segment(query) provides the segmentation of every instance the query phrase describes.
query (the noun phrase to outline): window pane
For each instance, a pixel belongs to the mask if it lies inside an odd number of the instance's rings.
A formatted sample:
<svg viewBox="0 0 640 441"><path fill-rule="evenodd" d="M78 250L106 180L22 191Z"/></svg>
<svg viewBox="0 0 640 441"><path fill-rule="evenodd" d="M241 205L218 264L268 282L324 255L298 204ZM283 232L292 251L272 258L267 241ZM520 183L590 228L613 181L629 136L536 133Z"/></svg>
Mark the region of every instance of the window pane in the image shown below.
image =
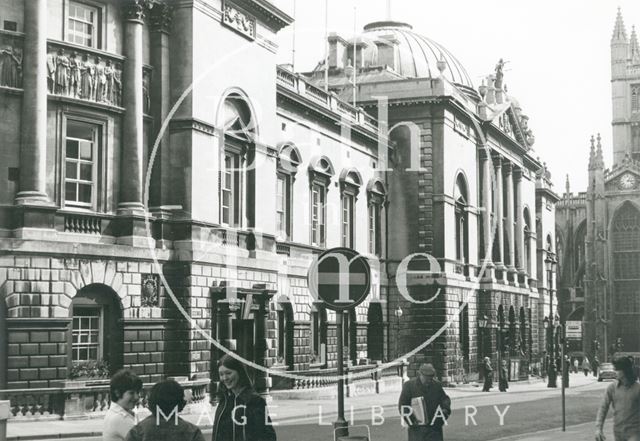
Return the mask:
<svg viewBox="0 0 640 441"><path fill-rule="evenodd" d="M68 158L72 158L77 159L78 157L78 141L69 139L67 139L66 146L66 157Z"/></svg>
<svg viewBox="0 0 640 441"><path fill-rule="evenodd" d="M93 160L92 143L88 142L87 142L81 142L80 145L80 158L84 160Z"/></svg>
<svg viewBox="0 0 640 441"><path fill-rule="evenodd" d="M92 185L88 184L80 184L78 185L79 189L78 201L80 202L91 203L92 199Z"/></svg>
<svg viewBox="0 0 640 441"><path fill-rule="evenodd" d="M85 123L78 121L71 120L67 120L67 138L74 138L89 141L93 141L95 126Z"/></svg>
<svg viewBox="0 0 640 441"><path fill-rule="evenodd" d="M92 164L89 164L84 163L80 164L80 178L81 180L90 181L92 180L92 168L93 168Z"/></svg>
<svg viewBox="0 0 640 441"><path fill-rule="evenodd" d="M78 165L76 162L72 161L66 161L66 166L65 175L67 179L76 179L78 175L77 173L77 169Z"/></svg>
<svg viewBox="0 0 640 441"><path fill-rule="evenodd" d="M75 183L73 182L67 182L65 185L65 200L70 201L77 201L77 188Z"/></svg>

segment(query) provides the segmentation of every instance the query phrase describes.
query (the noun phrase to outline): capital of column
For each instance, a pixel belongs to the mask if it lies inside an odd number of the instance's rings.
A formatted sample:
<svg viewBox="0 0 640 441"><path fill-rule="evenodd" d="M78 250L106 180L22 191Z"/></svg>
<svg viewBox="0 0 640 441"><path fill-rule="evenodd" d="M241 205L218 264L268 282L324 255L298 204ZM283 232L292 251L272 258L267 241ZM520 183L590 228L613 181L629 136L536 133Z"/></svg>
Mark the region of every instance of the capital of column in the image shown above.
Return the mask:
<svg viewBox="0 0 640 441"><path fill-rule="evenodd" d="M486 160L490 159L493 155L494 154L490 149L483 146L482 147L478 147L479 156L481 160Z"/></svg>
<svg viewBox="0 0 640 441"><path fill-rule="evenodd" d="M491 156L495 167L501 169L502 167L503 160L502 156L497 153L493 152Z"/></svg>
<svg viewBox="0 0 640 441"><path fill-rule="evenodd" d="M123 12L126 20L131 21L143 23L147 10L150 10L154 5L153 0L127 0L122 3Z"/></svg>
<svg viewBox="0 0 640 441"><path fill-rule="evenodd" d="M514 167L512 163L506 160L503 160L502 163L503 168L505 171L507 175L511 175L514 169Z"/></svg>
<svg viewBox="0 0 640 441"><path fill-rule="evenodd" d="M521 180L523 176L523 172L521 167L517 167L515 165L513 168L513 174L514 178L516 181L520 181Z"/></svg>
<svg viewBox="0 0 640 441"><path fill-rule="evenodd" d="M170 5L162 3L156 5L150 10L149 19L149 24L151 32L159 32L167 34L171 34L171 28L173 16L173 12L174 8Z"/></svg>

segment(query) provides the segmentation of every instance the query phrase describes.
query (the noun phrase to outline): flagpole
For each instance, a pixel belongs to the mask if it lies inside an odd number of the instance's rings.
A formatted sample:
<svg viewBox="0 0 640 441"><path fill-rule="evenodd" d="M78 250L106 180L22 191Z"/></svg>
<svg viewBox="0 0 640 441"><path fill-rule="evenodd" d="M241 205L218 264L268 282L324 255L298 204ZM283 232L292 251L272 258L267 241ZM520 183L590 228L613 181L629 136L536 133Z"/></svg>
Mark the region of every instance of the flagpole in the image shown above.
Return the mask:
<svg viewBox="0 0 640 441"><path fill-rule="evenodd" d="M353 81L352 79L353 87L353 106L356 107L357 95L356 87L357 77L357 6L354 6L354 35L353 58Z"/></svg>
<svg viewBox="0 0 640 441"><path fill-rule="evenodd" d="M292 30L293 35L292 36L292 71L295 72L295 68L296 40L296 0L293 0L293 18L294 18Z"/></svg>
<svg viewBox="0 0 640 441"><path fill-rule="evenodd" d="M329 0L325 0L325 64L325 91L328 92L329 88L329 43L328 38L329 14L328 10L329 6Z"/></svg>

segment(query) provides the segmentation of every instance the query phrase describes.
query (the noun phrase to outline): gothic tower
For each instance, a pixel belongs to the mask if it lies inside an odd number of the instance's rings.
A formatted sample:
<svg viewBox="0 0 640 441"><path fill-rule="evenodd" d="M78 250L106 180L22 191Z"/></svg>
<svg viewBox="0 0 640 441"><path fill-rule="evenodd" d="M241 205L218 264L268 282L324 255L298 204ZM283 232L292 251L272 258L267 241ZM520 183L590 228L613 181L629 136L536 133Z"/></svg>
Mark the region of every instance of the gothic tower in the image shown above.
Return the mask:
<svg viewBox="0 0 640 441"><path fill-rule="evenodd" d="M611 72L612 92L614 164L622 162L627 153L636 159L640 159L640 68L640 48L634 27L628 39L621 11L618 10L611 42Z"/></svg>

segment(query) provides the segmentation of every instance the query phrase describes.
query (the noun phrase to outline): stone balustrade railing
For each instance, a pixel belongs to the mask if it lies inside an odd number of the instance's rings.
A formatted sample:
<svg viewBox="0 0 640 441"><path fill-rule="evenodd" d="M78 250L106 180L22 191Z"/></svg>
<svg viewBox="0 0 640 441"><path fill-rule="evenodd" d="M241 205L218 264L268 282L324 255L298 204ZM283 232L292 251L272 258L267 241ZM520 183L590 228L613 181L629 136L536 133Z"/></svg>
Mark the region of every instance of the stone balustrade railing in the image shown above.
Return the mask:
<svg viewBox="0 0 640 441"><path fill-rule="evenodd" d="M300 95L308 98L315 102L357 124L361 125L369 130L376 132L378 128L378 124L376 120L367 114L364 110L357 108L346 102L339 99L335 94L327 92L317 87L306 81L299 75L291 72L281 67L277 67L277 82Z"/></svg>
<svg viewBox="0 0 640 441"><path fill-rule="evenodd" d="M273 373L273 390L284 390L288 389L299 390L316 389L331 386L338 382L332 377L337 376L337 368L332 368L328 369L313 369L302 371L295 371L297 378L280 377ZM362 381L372 381L377 383L388 377L403 377L403 372L404 364L400 363L396 363L386 367L380 371L375 371L379 364L371 364L345 367L345 373L347 376L346 384L355 383Z"/></svg>
<svg viewBox="0 0 640 441"><path fill-rule="evenodd" d="M0 399L9 400L9 420L58 420L66 416L81 417L91 417L107 411L110 405L109 384L108 380L99 380L95 381L63 381L59 387L32 389L16 389L0 390ZM178 381L184 388L188 403L206 403L209 379L191 381ZM136 408L140 410L148 406L148 392L154 384L144 384L144 388L140 396L140 400Z"/></svg>

